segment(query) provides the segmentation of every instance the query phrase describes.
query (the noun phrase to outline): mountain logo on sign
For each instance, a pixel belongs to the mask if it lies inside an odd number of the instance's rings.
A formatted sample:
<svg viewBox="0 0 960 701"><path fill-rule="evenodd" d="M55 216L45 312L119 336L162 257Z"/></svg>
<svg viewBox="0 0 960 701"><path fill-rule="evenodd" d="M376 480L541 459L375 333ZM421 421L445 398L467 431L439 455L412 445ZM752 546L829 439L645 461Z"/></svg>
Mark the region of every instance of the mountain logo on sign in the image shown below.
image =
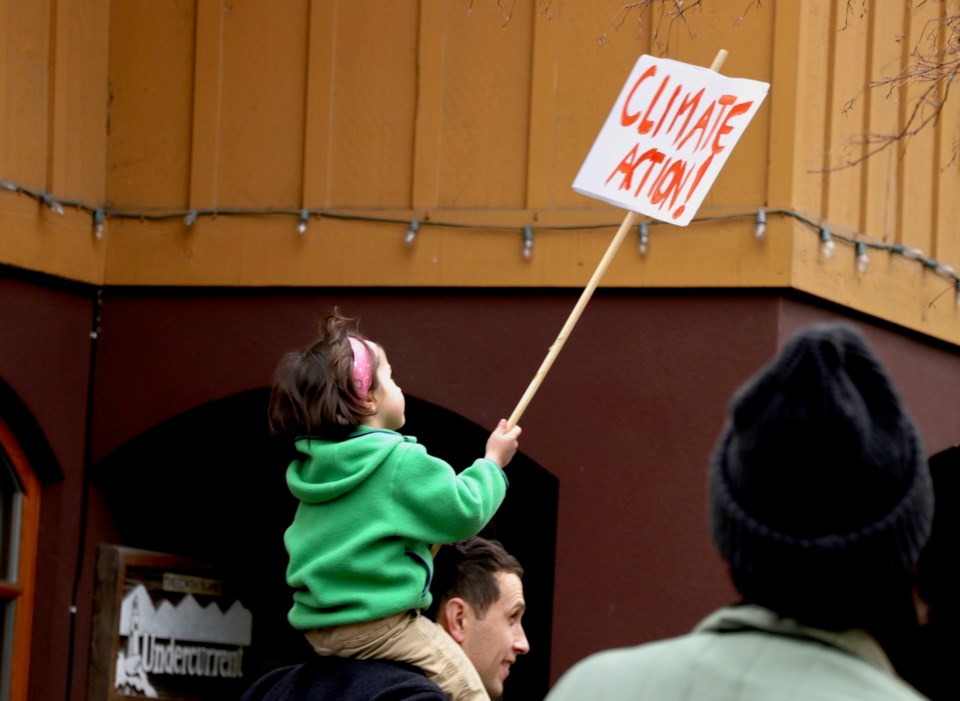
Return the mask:
<svg viewBox="0 0 960 701"><path fill-rule="evenodd" d="M224 613L215 601L202 607L192 595L186 595L175 605L165 599L156 607L144 585L138 585L124 597L121 604L119 634L124 637L130 635L133 608L139 611L139 635L153 635L157 638L225 645L247 646L251 645L252 613L237 599Z"/></svg>

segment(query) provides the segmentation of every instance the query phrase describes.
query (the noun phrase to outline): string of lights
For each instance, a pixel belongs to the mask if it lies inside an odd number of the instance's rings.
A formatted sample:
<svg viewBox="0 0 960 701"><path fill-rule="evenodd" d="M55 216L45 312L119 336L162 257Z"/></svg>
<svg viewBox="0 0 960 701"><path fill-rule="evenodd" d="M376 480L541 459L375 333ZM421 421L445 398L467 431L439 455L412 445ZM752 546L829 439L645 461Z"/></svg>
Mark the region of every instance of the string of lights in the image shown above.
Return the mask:
<svg viewBox="0 0 960 701"><path fill-rule="evenodd" d="M422 226L517 231L517 226L500 225L411 220L350 214L328 210L303 208L295 209L276 208L196 209L157 211L134 211L95 206L82 202L56 198L50 193L29 188L0 178L0 189L32 198L56 214L63 216L70 209L86 212L91 216L92 231L98 241L104 237L107 219L127 219L149 221L181 219L185 227L190 228L202 217L244 216L285 216L297 219L297 233L306 235L311 220L322 218L405 225L404 242L407 247L413 247ZM869 251L881 251L915 261L932 272L952 282L956 293L956 301L960 305L960 276L953 266L929 257L919 248L871 240L864 235L844 235L833 232L824 224L816 222L792 210L762 208L756 211L693 218L692 223L704 223L753 218L755 225L755 235L758 241L766 237L768 216L775 215L790 217L804 224L819 236L822 257L828 261L834 259L837 242L854 247L856 268L859 274L866 275L870 264ZM647 256L651 246L650 230L659 225L669 225L658 220L640 221L637 227L637 248L640 256ZM587 225L537 226L537 231L584 230L617 228L617 223L600 223ZM533 256L534 226L526 225L520 228L523 258L530 261Z"/></svg>

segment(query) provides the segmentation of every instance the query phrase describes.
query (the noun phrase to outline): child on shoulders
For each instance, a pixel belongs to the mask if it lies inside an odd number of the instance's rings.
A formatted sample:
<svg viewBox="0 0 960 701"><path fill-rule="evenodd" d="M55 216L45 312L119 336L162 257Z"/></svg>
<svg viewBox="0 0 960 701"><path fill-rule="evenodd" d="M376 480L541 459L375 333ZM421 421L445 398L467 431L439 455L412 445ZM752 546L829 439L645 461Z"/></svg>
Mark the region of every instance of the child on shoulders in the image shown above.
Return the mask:
<svg viewBox="0 0 960 701"><path fill-rule="evenodd" d="M319 336L305 351L288 353L280 363L270 397L269 418L272 431L292 437L298 454L286 470L287 485L300 504L283 540L289 556L286 581L295 590L288 619L295 628L303 631L317 654L398 660L419 666L454 700L489 699L478 675L459 645L440 626L420 614L431 603L430 586L433 570L431 544L451 543L478 533L490 521L504 499L508 482L503 470L517 452L520 429L502 420L487 441L485 455L458 474L447 462L432 456L412 437L398 433L405 422L405 400L383 348L360 335L351 321L335 311L322 322Z"/></svg>

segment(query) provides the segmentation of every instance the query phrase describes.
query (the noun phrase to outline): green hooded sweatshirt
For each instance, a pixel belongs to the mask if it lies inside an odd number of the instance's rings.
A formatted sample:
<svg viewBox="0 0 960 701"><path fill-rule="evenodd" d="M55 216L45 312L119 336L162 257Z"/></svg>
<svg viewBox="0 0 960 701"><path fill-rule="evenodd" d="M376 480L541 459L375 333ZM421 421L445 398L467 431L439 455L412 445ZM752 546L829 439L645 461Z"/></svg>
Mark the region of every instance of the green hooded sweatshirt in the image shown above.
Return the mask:
<svg viewBox="0 0 960 701"><path fill-rule="evenodd" d="M307 630L375 620L407 610L426 608L432 602L429 588L433 571L430 544L454 542L478 533L489 522L504 499L508 483L505 473L495 462L482 458L458 474L448 463L431 456L415 439L390 430L361 427L342 442L303 437L294 443L301 456L289 465L286 475L288 487L301 504L283 538L289 557L286 580L295 591L288 619L295 629Z"/></svg>

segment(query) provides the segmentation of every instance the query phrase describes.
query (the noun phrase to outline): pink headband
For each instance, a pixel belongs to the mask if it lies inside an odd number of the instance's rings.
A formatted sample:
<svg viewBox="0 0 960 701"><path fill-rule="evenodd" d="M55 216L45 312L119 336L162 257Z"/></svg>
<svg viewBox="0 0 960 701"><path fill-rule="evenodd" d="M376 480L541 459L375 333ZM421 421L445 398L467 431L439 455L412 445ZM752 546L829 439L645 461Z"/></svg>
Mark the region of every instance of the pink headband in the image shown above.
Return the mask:
<svg viewBox="0 0 960 701"><path fill-rule="evenodd" d="M372 381L371 361L377 352L368 345L368 344L353 336L348 336L354 358L352 374L355 387L358 393L361 397L365 398L369 392Z"/></svg>

